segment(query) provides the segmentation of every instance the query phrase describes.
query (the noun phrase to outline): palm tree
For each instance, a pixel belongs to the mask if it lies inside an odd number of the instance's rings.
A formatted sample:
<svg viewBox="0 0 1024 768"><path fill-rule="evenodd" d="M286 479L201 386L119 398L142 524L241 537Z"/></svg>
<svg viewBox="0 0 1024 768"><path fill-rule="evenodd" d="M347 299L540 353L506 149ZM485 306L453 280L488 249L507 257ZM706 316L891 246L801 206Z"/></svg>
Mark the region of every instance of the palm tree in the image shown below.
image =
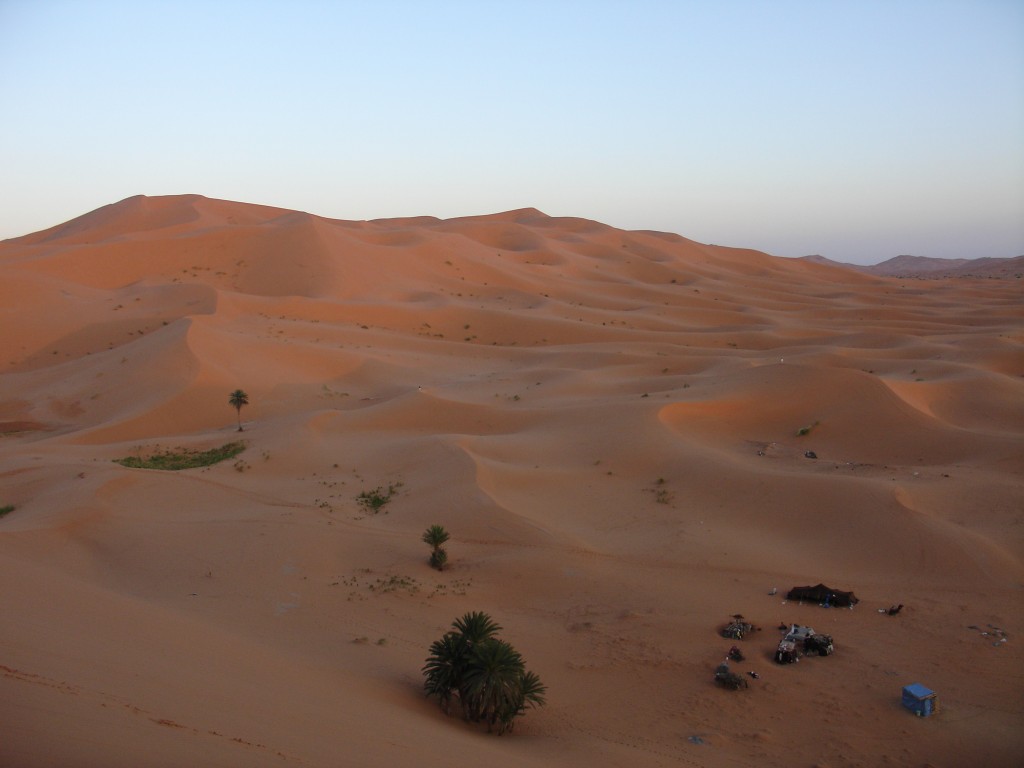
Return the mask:
<svg viewBox="0 0 1024 768"><path fill-rule="evenodd" d="M499 719L503 722L501 730L505 731L505 721L510 722L518 711L521 700L521 683L524 673L524 663L520 654L508 643L499 639L489 638L473 647L464 673L459 692L469 719L487 722L489 730Z"/></svg>
<svg viewBox="0 0 1024 768"><path fill-rule="evenodd" d="M424 688L428 696L434 695L438 697L442 709L447 715L452 694L458 689L460 679L463 673L467 651L466 643L463 637L457 633L449 632L430 646L430 653L422 670L425 677Z"/></svg>
<svg viewBox="0 0 1024 768"><path fill-rule="evenodd" d="M455 629L471 646L481 643L495 635L502 627L494 622L488 614L481 612L471 612L456 620L451 624Z"/></svg>
<svg viewBox="0 0 1024 768"><path fill-rule="evenodd" d="M247 393L240 389L237 389L229 395L229 404L233 406L238 413L238 432L244 431L243 430L240 419L240 414L241 408L249 403Z"/></svg>
<svg viewBox="0 0 1024 768"><path fill-rule="evenodd" d="M503 710L500 714L501 727L499 733L512 729L514 718L525 713L527 708L543 706L546 702L545 698L546 688L535 673L531 671L524 671L519 682L518 696L513 707Z"/></svg>
<svg viewBox="0 0 1024 768"><path fill-rule="evenodd" d="M432 551L430 559L430 565L438 570L443 570L447 562L447 553L441 546L449 540L449 534L442 526L434 524L430 526L425 532L422 537L422 541L432 547Z"/></svg>
<svg viewBox="0 0 1024 768"><path fill-rule="evenodd" d="M522 681L523 707L524 711L526 706L533 707L543 706L546 702L545 696L546 690L546 686L542 684L538 675L530 671L524 673Z"/></svg>

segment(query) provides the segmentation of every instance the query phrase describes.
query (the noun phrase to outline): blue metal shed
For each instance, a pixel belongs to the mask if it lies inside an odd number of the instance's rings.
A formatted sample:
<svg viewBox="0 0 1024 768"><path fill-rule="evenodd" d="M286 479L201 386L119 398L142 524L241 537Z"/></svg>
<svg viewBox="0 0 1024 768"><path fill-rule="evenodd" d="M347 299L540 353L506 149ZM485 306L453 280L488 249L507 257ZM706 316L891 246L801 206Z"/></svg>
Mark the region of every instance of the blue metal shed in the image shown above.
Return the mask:
<svg viewBox="0 0 1024 768"><path fill-rule="evenodd" d="M938 711L937 693L919 683L914 683L903 688L902 697L902 704L920 717L927 717Z"/></svg>

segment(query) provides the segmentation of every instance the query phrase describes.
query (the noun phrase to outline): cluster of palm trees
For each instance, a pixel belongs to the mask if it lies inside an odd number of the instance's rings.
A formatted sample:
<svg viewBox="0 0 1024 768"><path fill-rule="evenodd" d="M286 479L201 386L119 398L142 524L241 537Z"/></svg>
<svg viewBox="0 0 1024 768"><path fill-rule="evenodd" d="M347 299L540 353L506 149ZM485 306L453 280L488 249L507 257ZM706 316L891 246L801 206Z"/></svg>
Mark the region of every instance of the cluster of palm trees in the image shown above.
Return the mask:
<svg viewBox="0 0 1024 768"><path fill-rule="evenodd" d="M423 670L425 691L428 696L437 696L443 711L448 714L453 698L457 698L464 718L473 722L485 722L490 730L497 726L499 734L512 729L514 719L530 708L544 705L546 688L535 673L526 670L522 656L508 643L495 636L502 629L484 612L471 612L454 621L453 629L432 644Z"/></svg>

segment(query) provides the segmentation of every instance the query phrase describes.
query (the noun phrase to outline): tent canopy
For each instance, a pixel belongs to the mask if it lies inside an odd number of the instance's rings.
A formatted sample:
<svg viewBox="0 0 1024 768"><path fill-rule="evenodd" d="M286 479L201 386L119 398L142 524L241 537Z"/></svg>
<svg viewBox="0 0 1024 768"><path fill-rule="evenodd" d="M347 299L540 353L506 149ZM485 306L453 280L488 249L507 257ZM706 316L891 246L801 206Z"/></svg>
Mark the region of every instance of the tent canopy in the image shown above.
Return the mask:
<svg viewBox="0 0 1024 768"><path fill-rule="evenodd" d="M858 598L851 592L834 589L820 583L814 586L793 587L787 595L787 600L805 600L820 603L827 603L833 606L842 607L851 606L859 602Z"/></svg>

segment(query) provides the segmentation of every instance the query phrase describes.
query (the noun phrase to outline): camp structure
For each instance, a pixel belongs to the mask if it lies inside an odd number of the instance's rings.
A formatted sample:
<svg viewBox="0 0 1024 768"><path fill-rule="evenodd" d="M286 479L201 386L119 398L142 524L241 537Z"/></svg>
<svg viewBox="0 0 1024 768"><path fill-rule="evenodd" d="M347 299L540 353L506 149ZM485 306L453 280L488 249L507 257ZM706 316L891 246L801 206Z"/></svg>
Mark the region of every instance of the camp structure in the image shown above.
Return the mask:
<svg viewBox="0 0 1024 768"><path fill-rule="evenodd" d="M721 629L720 633L723 637L736 640L742 639L748 634L754 630L754 625L739 619L736 619L731 622Z"/></svg>
<svg viewBox="0 0 1024 768"><path fill-rule="evenodd" d="M813 628L801 625L791 624L778 646L773 659L780 664L787 664L799 661L801 648L806 655L816 654L822 656L831 655L834 651L833 640L831 636L816 633Z"/></svg>
<svg viewBox="0 0 1024 768"><path fill-rule="evenodd" d="M808 638L816 634L814 629L808 626L798 625L793 623L786 631L785 640L802 643Z"/></svg>
<svg viewBox="0 0 1024 768"><path fill-rule="evenodd" d="M779 644L774 656L774 660L780 664L787 664L799 661L799 654L795 642L783 639Z"/></svg>
<svg viewBox="0 0 1024 768"><path fill-rule="evenodd" d="M744 677L730 671L728 661L724 661L716 668L714 677L716 684L720 685L728 689L733 690L745 689L750 686Z"/></svg>
<svg viewBox="0 0 1024 768"><path fill-rule="evenodd" d="M902 688L902 705L920 717L928 717L938 711L938 705L937 694L920 683L915 683Z"/></svg>
<svg viewBox="0 0 1024 768"><path fill-rule="evenodd" d="M806 655L810 655L815 654L821 656L826 656L831 655L834 651L834 646L832 636L821 634L815 634L804 639L804 651Z"/></svg>
<svg viewBox="0 0 1024 768"><path fill-rule="evenodd" d="M799 649L807 637L814 636L814 628L798 625L792 623L778 646L773 659L780 664L789 664L799 661L800 655Z"/></svg>
<svg viewBox="0 0 1024 768"><path fill-rule="evenodd" d="M787 600L812 602L826 606L841 607L851 607L859 601L854 593L831 588L820 583L814 586L807 586L793 587L787 595Z"/></svg>

